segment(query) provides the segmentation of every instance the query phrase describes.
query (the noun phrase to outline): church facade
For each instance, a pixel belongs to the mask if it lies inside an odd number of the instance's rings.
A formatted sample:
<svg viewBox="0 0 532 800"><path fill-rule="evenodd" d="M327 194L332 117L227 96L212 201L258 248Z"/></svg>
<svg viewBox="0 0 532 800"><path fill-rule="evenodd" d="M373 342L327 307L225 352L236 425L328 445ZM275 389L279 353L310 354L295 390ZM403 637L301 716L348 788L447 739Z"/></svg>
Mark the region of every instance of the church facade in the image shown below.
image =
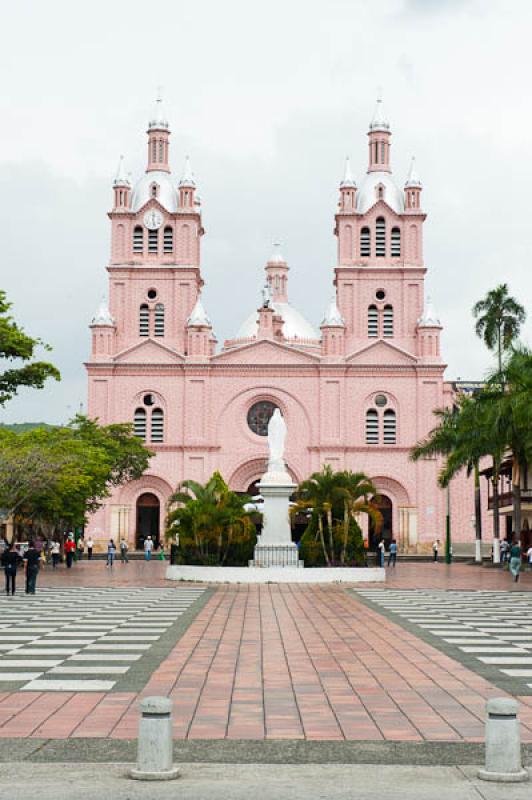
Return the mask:
<svg viewBox="0 0 532 800"><path fill-rule="evenodd" d="M333 468L367 472L379 491L385 538L395 538L403 551L427 552L435 538L444 538L447 495L437 487L439 460L409 461L409 449L434 426L433 410L452 403L455 388L445 380L440 347L441 325L424 293L423 225L422 187L413 161L403 190L392 178L390 151L391 130L379 101L368 131L368 167L360 186L355 183L348 160L336 210L337 264L331 277L335 292L318 330L288 301L289 266L278 250L265 264L265 284L259 305L242 324L235 336L219 347L202 301L201 240L204 233L197 189L188 158L179 181L172 176L169 164L169 125L159 100L148 126L147 168L132 187L121 162L114 183L114 204L111 213L111 253L109 265L109 305L103 305L91 324L92 346L88 367L88 414L104 423L132 421L136 432L156 454L142 479L116 490L104 507L91 518L87 530L97 542L125 535L133 548L147 535L162 537L167 500L182 479L206 480L218 469L233 490L254 493L267 461L267 423L275 407L280 409L287 423L286 461L295 483L329 463ZM473 489L466 477L458 477L450 490L454 542L472 542ZM373 545L373 531L364 531Z"/></svg>

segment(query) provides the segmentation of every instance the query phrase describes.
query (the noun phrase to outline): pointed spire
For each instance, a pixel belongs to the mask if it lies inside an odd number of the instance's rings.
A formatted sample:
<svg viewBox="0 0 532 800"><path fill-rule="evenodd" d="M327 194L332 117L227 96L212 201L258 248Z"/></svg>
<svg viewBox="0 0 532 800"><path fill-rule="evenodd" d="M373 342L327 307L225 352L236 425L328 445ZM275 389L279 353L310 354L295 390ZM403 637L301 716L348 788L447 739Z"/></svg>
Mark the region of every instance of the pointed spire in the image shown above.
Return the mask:
<svg viewBox="0 0 532 800"><path fill-rule="evenodd" d="M350 160L348 156L346 157L345 166L344 177L340 184L340 188L356 188L356 183L354 179L351 171Z"/></svg>
<svg viewBox="0 0 532 800"><path fill-rule="evenodd" d="M187 154L184 164L183 169L182 176L179 182L179 187L195 188L196 186L189 156Z"/></svg>
<svg viewBox="0 0 532 800"><path fill-rule="evenodd" d="M390 125L385 116L382 103L382 99L379 95L377 102L374 114L371 122L369 127L370 131L379 131L390 132Z"/></svg>
<svg viewBox="0 0 532 800"><path fill-rule="evenodd" d="M422 314L418 321L418 327L430 327L441 326L440 320L434 307L431 296L427 296Z"/></svg>
<svg viewBox="0 0 532 800"><path fill-rule="evenodd" d="M405 188L421 188L422 184L416 169L416 160L413 155L410 164L409 170L405 184Z"/></svg>
<svg viewBox="0 0 532 800"><path fill-rule="evenodd" d="M281 243L278 241L273 242L273 252L268 260L267 264L278 264L276 263L287 264L286 260L282 254L280 250Z"/></svg>
<svg viewBox="0 0 532 800"><path fill-rule="evenodd" d="M103 325L114 326L115 322L113 318L110 313L106 299L103 296L98 310L92 320L92 325Z"/></svg>
<svg viewBox="0 0 532 800"><path fill-rule="evenodd" d="M211 322L206 313L201 301L201 296L199 295L194 307L187 321L187 327L211 327Z"/></svg>
<svg viewBox="0 0 532 800"><path fill-rule="evenodd" d="M168 130L169 124L164 110L160 87L158 87L157 97L149 123L148 128L150 129L163 129Z"/></svg>
<svg viewBox="0 0 532 800"><path fill-rule="evenodd" d="M125 187L130 188L131 185L127 174L125 170L124 157L122 154L120 158L115 178L113 184L114 187Z"/></svg>
<svg viewBox="0 0 532 800"><path fill-rule="evenodd" d="M331 300L321 324L321 327L345 327L345 323L337 306L336 296L332 296Z"/></svg>

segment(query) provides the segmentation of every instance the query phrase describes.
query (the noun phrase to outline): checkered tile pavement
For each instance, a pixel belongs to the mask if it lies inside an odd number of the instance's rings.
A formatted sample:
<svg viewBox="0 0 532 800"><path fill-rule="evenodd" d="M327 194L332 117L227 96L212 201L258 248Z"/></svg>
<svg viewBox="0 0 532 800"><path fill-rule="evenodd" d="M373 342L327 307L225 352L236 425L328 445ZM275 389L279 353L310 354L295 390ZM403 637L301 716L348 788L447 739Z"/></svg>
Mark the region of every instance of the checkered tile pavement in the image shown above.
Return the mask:
<svg viewBox="0 0 532 800"><path fill-rule="evenodd" d="M34 597L18 592L14 597L0 596L0 691L110 691L132 666L158 642L165 633L203 592L202 588L79 588L43 588Z"/></svg>
<svg viewBox="0 0 532 800"><path fill-rule="evenodd" d="M434 644L447 652L454 646L471 668L475 670L475 661L482 675L490 674L486 667L491 668L500 685L518 682L519 694L532 694L532 593L526 592L468 591L444 591L420 589L399 591L381 590L367 590L356 592L362 597L391 614L391 619L397 616L397 623L403 621L419 628L419 634L429 633L435 639Z"/></svg>

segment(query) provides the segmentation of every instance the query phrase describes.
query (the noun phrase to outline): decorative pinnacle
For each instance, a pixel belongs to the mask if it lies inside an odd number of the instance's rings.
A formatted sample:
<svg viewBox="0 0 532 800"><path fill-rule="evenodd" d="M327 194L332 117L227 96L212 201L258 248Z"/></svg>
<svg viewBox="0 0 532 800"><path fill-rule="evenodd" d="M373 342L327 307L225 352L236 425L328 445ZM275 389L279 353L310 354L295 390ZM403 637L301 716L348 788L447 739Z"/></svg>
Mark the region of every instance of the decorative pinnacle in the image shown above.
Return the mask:
<svg viewBox="0 0 532 800"><path fill-rule="evenodd" d="M352 175L349 156L346 156L344 175L343 179L340 184L340 188L356 188L356 183Z"/></svg>
<svg viewBox="0 0 532 800"><path fill-rule="evenodd" d="M409 170L405 184L405 188L422 188L422 184L416 169L416 160L414 156L412 156L411 162Z"/></svg>

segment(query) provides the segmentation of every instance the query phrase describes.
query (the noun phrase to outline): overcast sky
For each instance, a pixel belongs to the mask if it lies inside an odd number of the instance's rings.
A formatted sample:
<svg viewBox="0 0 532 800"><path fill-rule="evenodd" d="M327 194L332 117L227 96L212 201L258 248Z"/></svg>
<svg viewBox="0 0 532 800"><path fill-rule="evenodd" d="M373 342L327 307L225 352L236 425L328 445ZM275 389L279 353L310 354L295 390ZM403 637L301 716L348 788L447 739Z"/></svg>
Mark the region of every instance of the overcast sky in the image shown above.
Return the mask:
<svg viewBox="0 0 532 800"><path fill-rule="evenodd" d="M442 349L450 378L482 379L491 359L473 333L471 306L491 288L504 280L530 313L523 338L532 344L531 128L532 116L530 92L532 4L526 0L328 0L224 0L92 1L19 0L2 6L0 34L0 218L4 226L0 284L13 302L16 320L54 347L51 356L64 378L43 391L25 391L0 414L0 421L64 421L86 401L86 380L82 363L90 350L88 325L106 289L112 178L121 152L135 178L145 169L145 131L157 86L161 85L171 128L171 163L179 175L185 154L190 154L203 204L202 274L205 280L204 302L220 341L234 335L243 318L256 308L272 241L279 237L290 268L289 298L317 327L331 293L336 250L333 219L344 159L348 153L359 184L367 167L366 131L380 86L392 130L392 169L402 187L412 153L424 184L426 284L444 325Z"/></svg>

